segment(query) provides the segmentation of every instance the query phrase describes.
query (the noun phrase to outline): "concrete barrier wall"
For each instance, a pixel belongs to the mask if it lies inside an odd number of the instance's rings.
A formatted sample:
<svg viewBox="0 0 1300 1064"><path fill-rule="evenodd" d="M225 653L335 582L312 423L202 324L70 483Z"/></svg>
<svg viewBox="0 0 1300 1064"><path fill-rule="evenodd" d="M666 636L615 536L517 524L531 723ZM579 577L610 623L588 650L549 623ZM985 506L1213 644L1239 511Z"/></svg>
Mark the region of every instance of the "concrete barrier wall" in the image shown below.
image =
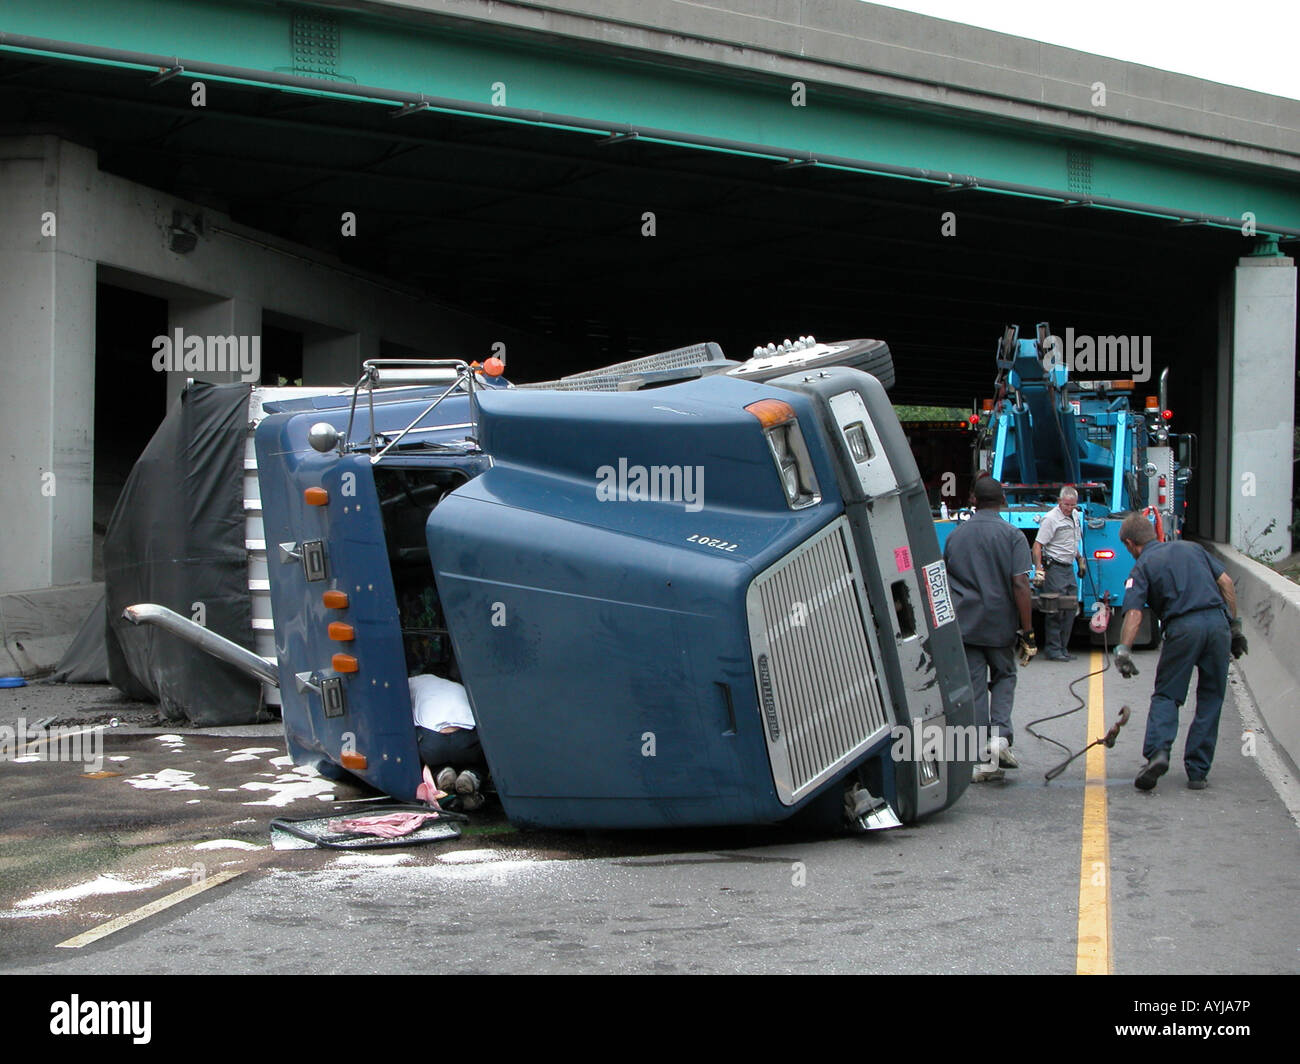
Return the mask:
<svg viewBox="0 0 1300 1064"><path fill-rule="evenodd" d="M1300 764L1300 586L1225 544L1204 544L1218 557L1236 586L1238 610L1249 645L1249 652L1236 663L1258 705L1270 734L1294 764Z"/></svg>

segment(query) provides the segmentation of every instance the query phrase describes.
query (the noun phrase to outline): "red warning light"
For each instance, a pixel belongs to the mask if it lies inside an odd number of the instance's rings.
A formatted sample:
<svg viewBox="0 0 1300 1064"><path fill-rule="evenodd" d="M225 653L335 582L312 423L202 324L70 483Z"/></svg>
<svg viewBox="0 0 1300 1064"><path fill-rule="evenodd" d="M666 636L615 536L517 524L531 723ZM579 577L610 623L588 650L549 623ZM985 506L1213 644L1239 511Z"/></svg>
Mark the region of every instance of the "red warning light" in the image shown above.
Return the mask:
<svg viewBox="0 0 1300 1064"><path fill-rule="evenodd" d="M504 373L505 367L504 363L497 357L489 357L483 365L483 370L485 374L491 377L499 377Z"/></svg>
<svg viewBox="0 0 1300 1064"><path fill-rule="evenodd" d="M1162 411L1161 416L1165 421L1171 420L1173 416L1172 411L1173 410L1167 409Z"/></svg>

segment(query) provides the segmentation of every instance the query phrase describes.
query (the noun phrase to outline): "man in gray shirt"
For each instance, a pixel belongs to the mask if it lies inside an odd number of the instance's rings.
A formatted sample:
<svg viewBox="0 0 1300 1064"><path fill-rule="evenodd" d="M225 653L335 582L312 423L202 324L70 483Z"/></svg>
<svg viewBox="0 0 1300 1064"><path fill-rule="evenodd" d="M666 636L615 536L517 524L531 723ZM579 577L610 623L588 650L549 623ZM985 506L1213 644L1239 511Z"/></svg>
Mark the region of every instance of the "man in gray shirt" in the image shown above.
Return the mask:
<svg viewBox="0 0 1300 1064"><path fill-rule="evenodd" d="M1073 661L1068 651L1068 644L1078 606L1078 587L1075 581L1076 564L1080 579L1086 574L1086 564L1082 552L1082 536L1077 512L1078 496L1076 489L1068 486L1061 489L1057 505L1045 515L1040 523L1033 547L1033 557L1045 620L1045 654L1049 661Z"/></svg>
<svg viewBox="0 0 1300 1064"><path fill-rule="evenodd" d="M1010 749L1014 739L1011 717L1016 683L1016 646L1024 664L1036 653L1032 628L1031 598L1028 574L1032 563L1025 534L998 516L1006 503L1001 483L987 475L976 481L973 491L976 513L950 533L944 553L950 588L963 641L974 697L975 725L994 729L988 745L988 761L975 765L974 782L1002 778L1004 768L1019 767Z"/></svg>

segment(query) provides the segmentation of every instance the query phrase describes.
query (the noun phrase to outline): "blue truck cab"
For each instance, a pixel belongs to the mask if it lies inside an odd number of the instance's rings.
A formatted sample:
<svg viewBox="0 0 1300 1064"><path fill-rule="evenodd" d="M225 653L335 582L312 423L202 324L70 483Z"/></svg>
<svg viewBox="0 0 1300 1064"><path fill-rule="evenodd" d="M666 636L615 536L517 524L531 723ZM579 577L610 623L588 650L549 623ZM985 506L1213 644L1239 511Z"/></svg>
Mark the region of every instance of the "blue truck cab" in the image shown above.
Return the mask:
<svg viewBox="0 0 1300 1064"><path fill-rule="evenodd" d="M875 376L835 362L837 352L887 349L877 341L812 346L811 337L762 365L724 361L713 344L703 361L633 374L604 371L542 386L515 387L465 362L368 363L353 396L316 396L278 403L255 431L285 732L293 760L332 775L348 773L399 799L412 800L422 778L407 677L430 671L465 684L492 779L508 817L517 824L559 828L634 828L775 823L794 817L861 830L911 821L951 806L970 782L969 762L949 745L921 742L920 731L972 726L971 690L924 487L884 388Z"/></svg>

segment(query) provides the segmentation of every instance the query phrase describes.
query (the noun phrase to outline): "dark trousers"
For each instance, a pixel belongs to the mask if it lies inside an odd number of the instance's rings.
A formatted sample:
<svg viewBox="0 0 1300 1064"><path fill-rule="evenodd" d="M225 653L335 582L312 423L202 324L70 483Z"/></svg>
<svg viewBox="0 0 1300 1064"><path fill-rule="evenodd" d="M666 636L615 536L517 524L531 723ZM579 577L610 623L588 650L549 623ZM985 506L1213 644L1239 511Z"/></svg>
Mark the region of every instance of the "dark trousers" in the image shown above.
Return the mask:
<svg viewBox="0 0 1300 1064"><path fill-rule="evenodd" d="M417 744L422 762L436 772L449 764L459 769L485 765L477 729L458 729L446 733L416 726Z"/></svg>
<svg viewBox="0 0 1300 1064"><path fill-rule="evenodd" d="M1014 735L1011 720L1017 676L1015 645L1004 647L988 647L963 644L973 693L974 725L997 728L1000 736L1007 739L1009 746L1014 743Z"/></svg>
<svg viewBox="0 0 1300 1064"><path fill-rule="evenodd" d="M1045 579L1041 594L1056 594L1056 610L1044 610L1045 632L1045 652L1053 655L1066 654L1076 612L1078 591L1075 579L1075 563L1066 564L1045 560ZM1044 602L1053 602L1050 598Z"/></svg>
<svg viewBox="0 0 1300 1064"><path fill-rule="evenodd" d="M1156 672L1154 691L1150 703L1143 753L1149 759L1159 750L1170 751L1177 735L1180 708L1186 699L1193 668L1198 672L1195 714L1187 733L1184 751L1184 764L1189 779L1202 779L1208 774L1214 757L1221 711L1226 688L1230 647L1230 631L1224 613L1216 608L1179 616L1168 624Z"/></svg>

